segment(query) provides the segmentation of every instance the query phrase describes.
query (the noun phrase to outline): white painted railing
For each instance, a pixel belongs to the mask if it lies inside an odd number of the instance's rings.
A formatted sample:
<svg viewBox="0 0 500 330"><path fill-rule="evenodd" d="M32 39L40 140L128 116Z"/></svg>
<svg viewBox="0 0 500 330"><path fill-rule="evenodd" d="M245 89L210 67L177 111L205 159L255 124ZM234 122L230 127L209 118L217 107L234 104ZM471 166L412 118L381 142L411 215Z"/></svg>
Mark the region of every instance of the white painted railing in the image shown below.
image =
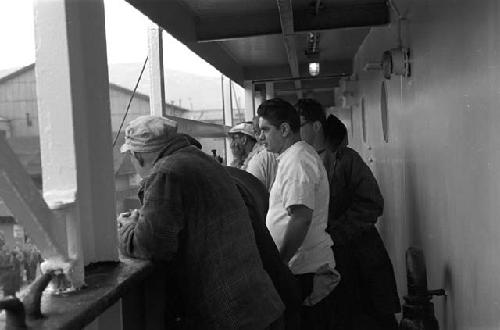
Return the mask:
<svg viewBox="0 0 500 330"><path fill-rule="evenodd" d="M19 224L23 226L38 247L45 258L68 259L67 248L66 235L58 235L61 231L65 231L65 221L52 212L31 178L25 170L15 154L2 136L0 136L0 197L8 207Z"/></svg>

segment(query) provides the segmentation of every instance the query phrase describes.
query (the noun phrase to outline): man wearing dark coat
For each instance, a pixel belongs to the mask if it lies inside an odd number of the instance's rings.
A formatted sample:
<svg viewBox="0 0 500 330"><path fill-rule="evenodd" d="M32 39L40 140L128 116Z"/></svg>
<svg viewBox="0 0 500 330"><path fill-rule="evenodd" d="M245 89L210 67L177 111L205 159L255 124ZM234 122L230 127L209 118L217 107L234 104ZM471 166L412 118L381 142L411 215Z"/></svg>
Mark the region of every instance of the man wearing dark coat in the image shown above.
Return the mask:
<svg viewBox="0 0 500 330"><path fill-rule="evenodd" d="M400 312L400 304L392 264L382 240L375 226L378 218L383 212L384 201L377 183L370 169L357 152L347 146L347 128L337 117L330 115L327 120L323 107L316 101L311 99L300 99L296 105L301 119L301 138L315 147L320 155L327 171L330 184L330 197L328 225L327 229L335 243L333 247L338 270L342 277L339 286L335 289L330 297L333 305L335 330L394 330L398 328L394 313Z"/></svg>
<svg viewBox="0 0 500 330"><path fill-rule="evenodd" d="M300 329L300 319L299 315L302 302L299 284L289 268L282 262L275 244L266 226L265 219L269 206L269 194L263 183L258 179L249 173L236 167L226 166L225 168L238 189L244 201L248 211L254 234L256 243L263 265L264 269L270 277L280 297L286 308L283 319L273 324L273 329L279 329L279 327L284 325L284 330L289 330ZM202 150L202 146L196 139L186 134L184 135L192 144Z"/></svg>
<svg viewBox="0 0 500 330"><path fill-rule="evenodd" d="M265 186L257 178L245 171L232 167L226 167L226 169L237 186L246 205L249 213L256 242L264 268L271 278L278 293L286 308L284 316L285 330L300 329L300 319L299 315L302 302L300 288L298 282L287 266L282 262L277 248L266 226L265 219L268 208L269 200L269 195Z"/></svg>
<svg viewBox="0 0 500 330"><path fill-rule="evenodd" d="M123 254L133 257L149 259L155 262L167 262L171 280L167 284L170 293L179 298L180 305L174 318L179 321L175 328L186 329L265 329L282 316L284 306L261 262L246 206L230 177L221 165L190 143L186 137L176 133L176 123L163 117L142 116L129 123L125 133L125 142L120 151L130 153L132 161L138 173L143 179L139 193L141 208L119 218L120 249Z"/></svg>

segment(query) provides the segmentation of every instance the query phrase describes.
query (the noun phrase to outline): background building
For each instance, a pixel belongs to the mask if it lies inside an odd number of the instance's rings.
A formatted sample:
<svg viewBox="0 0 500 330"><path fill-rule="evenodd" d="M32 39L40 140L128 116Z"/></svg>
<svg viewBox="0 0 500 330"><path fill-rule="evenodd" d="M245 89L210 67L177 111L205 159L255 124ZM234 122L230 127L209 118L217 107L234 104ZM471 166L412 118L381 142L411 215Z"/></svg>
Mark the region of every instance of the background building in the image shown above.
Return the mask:
<svg viewBox="0 0 500 330"><path fill-rule="evenodd" d="M0 71L0 135L4 136L24 167L41 191L42 183L39 130L36 87L34 64L17 69ZM220 79L178 72L167 72L167 96L170 100L166 105L168 112L177 117L180 125L184 123L183 119L195 120L215 124L223 124L222 97ZM121 132L113 151L115 178L115 186L117 198L117 213L138 205L135 196L138 179L128 156L120 153L119 148L123 142L123 130L127 123L141 115L149 114L149 76L144 74L134 95ZM120 64L110 66L110 81L109 88L112 131L109 137L114 139L120 127L140 72L142 64ZM0 200L0 231L4 232L8 245L13 243L15 220L7 207ZM217 155L225 156L224 138L199 138L205 152L212 155L212 150L216 150ZM243 110L235 111L235 122L242 121ZM238 100L235 91L233 90L234 99ZM237 101L233 104L242 103Z"/></svg>

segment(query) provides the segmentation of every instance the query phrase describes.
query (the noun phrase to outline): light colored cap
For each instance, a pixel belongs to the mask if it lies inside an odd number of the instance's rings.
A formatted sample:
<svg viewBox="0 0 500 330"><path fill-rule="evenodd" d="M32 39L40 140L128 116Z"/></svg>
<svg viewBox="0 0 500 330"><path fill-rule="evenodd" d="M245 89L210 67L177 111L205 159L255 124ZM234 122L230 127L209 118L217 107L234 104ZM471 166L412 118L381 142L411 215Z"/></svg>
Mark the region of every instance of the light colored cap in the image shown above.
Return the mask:
<svg viewBox="0 0 500 330"><path fill-rule="evenodd" d="M253 138L254 139L256 139L255 134L254 128L252 123L245 122L241 122L243 123L240 123L231 128L228 133L229 134L239 133L247 135Z"/></svg>
<svg viewBox="0 0 500 330"><path fill-rule="evenodd" d="M147 115L145 116L141 116L131 121L128 125L125 131L125 141L119 150L123 153L128 151L139 152L155 152L161 150L165 145L177 132L177 122L164 117Z"/></svg>

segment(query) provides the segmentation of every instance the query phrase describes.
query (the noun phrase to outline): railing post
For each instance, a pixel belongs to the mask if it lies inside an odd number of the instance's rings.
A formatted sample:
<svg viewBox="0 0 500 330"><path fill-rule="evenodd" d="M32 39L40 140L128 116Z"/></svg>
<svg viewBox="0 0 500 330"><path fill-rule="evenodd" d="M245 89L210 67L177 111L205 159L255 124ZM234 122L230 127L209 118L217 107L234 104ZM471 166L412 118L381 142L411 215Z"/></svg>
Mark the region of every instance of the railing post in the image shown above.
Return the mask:
<svg viewBox="0 0 500 330"><path fill-rule="evenodd" d="M49 205L66 219L67 254L76 258L73 271L77 278L83 279L83 266L95 262L118 260L115 202L115 184L114 180L108 74L104 17L104 6L102 0L85 1L67 0L56 1L46 0L36 0L34 4L36 56L35 66L44 197ZM107 324L110 318L115 320L114 324L121 324L120 308L110 308L102 318ZM83 281L75 284L81 287Z"/></svg>
<svg viewBox="0 0 500 330"><path fill-rule="evenodd" d="M104 26L104 8L102 0L86 1L58 1L36 0L35 5L36 77L42 170L44 196L48 202L49 206L72 213L69 217L68 242L80 241L82 245L84 264L100 261L118 260L117 246L114 180L113 171L111 125L109 99L109 87ZM75 203L75 207L67 207Z"/></svg>

